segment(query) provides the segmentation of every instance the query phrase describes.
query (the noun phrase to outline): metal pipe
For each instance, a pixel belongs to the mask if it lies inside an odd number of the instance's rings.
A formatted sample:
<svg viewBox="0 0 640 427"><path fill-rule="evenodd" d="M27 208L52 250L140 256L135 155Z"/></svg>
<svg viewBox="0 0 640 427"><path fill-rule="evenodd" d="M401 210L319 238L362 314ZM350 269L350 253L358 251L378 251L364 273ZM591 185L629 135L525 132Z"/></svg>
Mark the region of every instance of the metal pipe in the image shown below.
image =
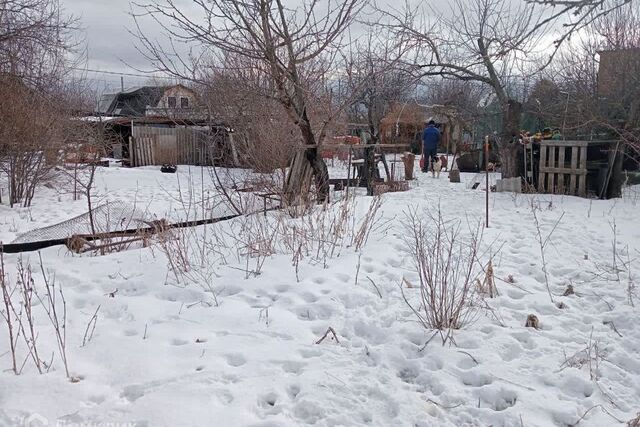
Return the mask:
<svg viewBox="0 0 640 427"><path fill-rule="evenodd" d="M486 195L486 222L485 227L489 229L489 174L488 176L489 170L488 166L489 160L488 162L489 156L489 137L488 134L485 138L485 163L486 185L485 191Z"/></svg>

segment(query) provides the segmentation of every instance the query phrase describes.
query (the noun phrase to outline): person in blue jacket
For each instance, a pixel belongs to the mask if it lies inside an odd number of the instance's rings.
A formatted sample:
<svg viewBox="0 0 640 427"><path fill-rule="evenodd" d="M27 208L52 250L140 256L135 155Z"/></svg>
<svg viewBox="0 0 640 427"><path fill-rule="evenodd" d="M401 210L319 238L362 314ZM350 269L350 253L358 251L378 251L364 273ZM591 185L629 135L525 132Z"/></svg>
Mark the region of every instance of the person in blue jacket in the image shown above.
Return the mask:
<svg viewBox="0 0 640 427"><path fill-rule="evenodd" d="M430 167L433 171L433 163L437 162L437 150L440 140L440 132L435 126L435 122L429 119L428 126L424 129L422 138L423 146L423 153L424 165L421 172L428 172Z"/></svg>

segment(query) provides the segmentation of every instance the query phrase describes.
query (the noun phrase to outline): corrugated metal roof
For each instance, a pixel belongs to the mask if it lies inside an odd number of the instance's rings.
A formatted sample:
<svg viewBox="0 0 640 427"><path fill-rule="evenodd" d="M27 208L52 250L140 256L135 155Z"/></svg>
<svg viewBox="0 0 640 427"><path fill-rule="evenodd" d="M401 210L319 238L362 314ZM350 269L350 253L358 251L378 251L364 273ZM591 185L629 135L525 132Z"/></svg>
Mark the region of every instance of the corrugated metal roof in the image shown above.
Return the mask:
<svg viewBox="0 0 640 427"><path fill-rule="evenodd" d="M101 114L104 114L108 113L110 108L112 104L116 98L117 94L103 94L100 98L98 105L97 112Z"/></svg>

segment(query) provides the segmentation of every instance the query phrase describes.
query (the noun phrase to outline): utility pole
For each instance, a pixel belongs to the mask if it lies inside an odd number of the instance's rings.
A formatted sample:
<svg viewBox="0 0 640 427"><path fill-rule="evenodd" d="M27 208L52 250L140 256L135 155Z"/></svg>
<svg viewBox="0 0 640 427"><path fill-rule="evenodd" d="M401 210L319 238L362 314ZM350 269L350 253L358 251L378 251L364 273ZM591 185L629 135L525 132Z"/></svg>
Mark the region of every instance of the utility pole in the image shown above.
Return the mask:
<svg viewBox="0 0 640 427"><path fill-rule="evenodd" d="M121 92L124 92L124 77L122 74L120 78L121 84Z"/></svg>

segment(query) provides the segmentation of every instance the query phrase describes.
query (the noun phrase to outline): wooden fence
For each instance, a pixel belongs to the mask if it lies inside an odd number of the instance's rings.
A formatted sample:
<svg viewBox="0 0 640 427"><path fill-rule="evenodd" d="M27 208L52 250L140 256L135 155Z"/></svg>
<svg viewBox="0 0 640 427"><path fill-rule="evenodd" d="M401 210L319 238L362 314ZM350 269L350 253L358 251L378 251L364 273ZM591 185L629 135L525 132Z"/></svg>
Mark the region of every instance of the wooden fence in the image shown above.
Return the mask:
<svg viewBox="0 0 640 427"><path fill-rule="evenodd" d="M215 155L224 141L224 134L220 132L211 134L206 127L167 127L133 126L132 131L132 136L129 142L129 150L132 166L143 166L169 164L206 165L212 165Z"/></svg>
<svg viewBox="0 0 640 427"><path fill-rule="evenodd" d="M541 142L538 181L538 191L557 194L567 194L585 197L586 193L587 165L587 153L588 141L566 141L546 140Z"/></svg>

